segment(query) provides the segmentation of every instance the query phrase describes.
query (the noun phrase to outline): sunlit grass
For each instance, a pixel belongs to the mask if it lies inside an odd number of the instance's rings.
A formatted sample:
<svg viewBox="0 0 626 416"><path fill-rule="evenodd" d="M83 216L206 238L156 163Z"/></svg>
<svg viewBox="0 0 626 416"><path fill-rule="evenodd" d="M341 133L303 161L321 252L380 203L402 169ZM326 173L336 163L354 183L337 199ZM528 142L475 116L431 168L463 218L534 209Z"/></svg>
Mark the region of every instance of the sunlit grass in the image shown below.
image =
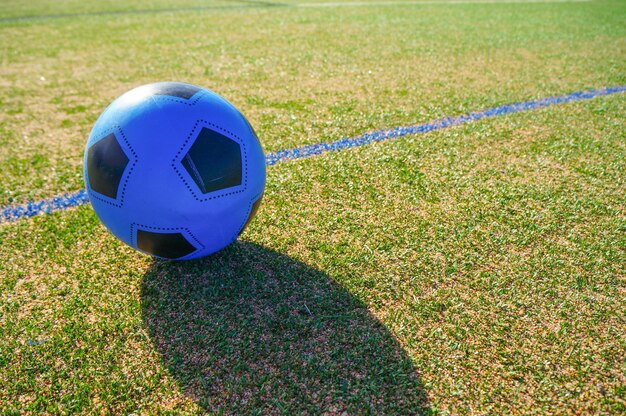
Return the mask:
<svg viewBox="0 0 626 416"><path fill-rule="evenodd" d="M235 103L251 121L268 151L364 133L370 130L416 123L513 102L626 83L624 64L626 30L623 24L623 3L608 3L395 6L305 10L282 8L104 16L1 23L0 103L5 111L0 115L0 168L4 174L0 189L0 205L40 198L80 188L83 144L95 119L111 101L125 91L142 84L162 80L187 81L213 89Z"/></svg>

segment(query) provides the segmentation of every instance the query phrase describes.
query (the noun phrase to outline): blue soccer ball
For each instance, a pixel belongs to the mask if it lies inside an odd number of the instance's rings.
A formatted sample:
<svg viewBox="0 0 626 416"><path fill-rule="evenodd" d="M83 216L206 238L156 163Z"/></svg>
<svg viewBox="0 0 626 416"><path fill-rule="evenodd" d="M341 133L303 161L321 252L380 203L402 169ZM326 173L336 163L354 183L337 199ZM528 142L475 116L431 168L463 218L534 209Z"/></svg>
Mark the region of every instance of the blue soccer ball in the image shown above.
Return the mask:
<svg viewBox="0 0 626 416"><path fill-rule="evenodd" d="M240 111L218 94L194 85L176 82L163 82L141 86L126 93L114 101L102 114L93 127L84 152L84 178L90 201L98 217L111 232L129 246L156 257L168 259L194 259L214 253L235 241L255 214L261 202L266 180L265 161L261 145L252 127Z"/></svg>

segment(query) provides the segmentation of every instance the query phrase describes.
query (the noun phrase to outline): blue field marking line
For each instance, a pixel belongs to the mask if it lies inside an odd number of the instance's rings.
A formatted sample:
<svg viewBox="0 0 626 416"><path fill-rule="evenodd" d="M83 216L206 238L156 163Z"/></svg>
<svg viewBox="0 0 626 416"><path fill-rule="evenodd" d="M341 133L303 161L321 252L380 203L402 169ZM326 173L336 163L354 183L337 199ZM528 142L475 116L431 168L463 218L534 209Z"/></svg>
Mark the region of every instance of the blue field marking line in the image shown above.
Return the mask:
<svg viewBox="0 0 626 416"><path fill-rule="evenodd" d="M350 138L343 138L333 142L312 144L294 148L280 150L266 154L265 162L268 167L286 161L305 158L330 152L363 146L372 143L417 134L421 134L491 117L495 117L542 108L554 105L583 100L619 93L626 92L626 85L576 92L570 94L504 105L480 111L453 117L443 118L422 124L379 130ZM0 223L12 222L44 213L49 213L85 204L89 201L86 190L82 189L76 192L65 194L61 196L15 206L4 207L0 209Z"/></svg>
<svg viewBox="0 0 626 416"><path fill-rule="evenodd" d="M370 143L416 134L425 133L486 118L521 112L574 101L579 101L626 91L626 85L578 92L562 96L551 97L535 100L505 105L454 117L448 117L422 124L375 131L351 138L343 138L334 142L313 144L291 149L285 149L266 155L266 165L271 166L282 161L304 158L328 152L366 145Z"/></svg>
<svg viewBox="0 0 626 416"><path fill-rule="evenodd" d="M50 213L85 204L89 202L88 196L85 189L80 190L72 193L67 193L58 197L49 198L36 202L28 202L22 205L3 207L0 213L0 223L11 222L45 213Z"/></svg>

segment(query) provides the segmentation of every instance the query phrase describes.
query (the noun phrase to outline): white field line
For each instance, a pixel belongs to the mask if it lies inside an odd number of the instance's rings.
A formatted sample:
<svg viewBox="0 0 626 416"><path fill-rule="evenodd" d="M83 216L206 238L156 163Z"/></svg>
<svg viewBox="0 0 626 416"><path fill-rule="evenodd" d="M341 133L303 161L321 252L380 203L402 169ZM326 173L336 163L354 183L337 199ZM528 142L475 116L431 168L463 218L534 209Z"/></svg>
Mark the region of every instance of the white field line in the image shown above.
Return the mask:
<svg viewBox="0 0 626 416"><path fill-rule="evenodd" d="M549 3L585 3L593 0L438 0L428 0L418 1L386 1L356 2L336 2L314 3L302 3L290 4L291 7L312 8L335 7L355 7L405 5L453 5L476 4L526 4Z"/></svg>

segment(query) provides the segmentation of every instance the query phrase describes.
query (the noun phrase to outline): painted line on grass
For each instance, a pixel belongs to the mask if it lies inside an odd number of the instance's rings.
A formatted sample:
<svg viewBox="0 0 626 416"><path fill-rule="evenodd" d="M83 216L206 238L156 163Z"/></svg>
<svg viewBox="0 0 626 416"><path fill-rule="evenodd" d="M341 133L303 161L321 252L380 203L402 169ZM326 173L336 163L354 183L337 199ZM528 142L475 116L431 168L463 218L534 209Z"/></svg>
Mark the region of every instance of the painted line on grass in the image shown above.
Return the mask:
<svg viewBox="0 0 626 416"><path fill-rule="evenodd" d="M580 101L618 93L626 92L626 85L576 92L569 94L504 105L462 115L454 117L448 117L421 124L379 130L348 138L343 138L333 142L319 143L267 153L265 157L266 166L272 166L284 162L362 146L372 143L418 134L426 133L487 118L522 112L575 101ZM76 192L65 194L61 196L28 203L0 208L0 223L11 222L45 213L50 213L85 204L89 201L86 190L82 189Z"/></svg>
<svg viewBox="0 0 626 416"><path fill-rule="evenodd" d="M483 5L512 4L564 3L585 3L593 0L451 0L381 1L363 2L365 1L341 2L304 3L286 3L267 1L241 0L241 4L225 4L221 5L178 7L146 9L115 10L103 11L65 13L4 17L0 18L0 22L13 22L56 19L83 17L131 15L191 12L256 9L275 8L287 8L291 9L306 8L358 7L389 6L452 5L476 4Z"/></svg>
<svg viewBox="0 0 626 416"><path fill-rule="evenodd" d="M343 138L333 142L313 144L291 149L280 150L266 155L266 165L270 166L283 161L310 157L328 152L366 145L370 143L416 134L424 133L487 118L531 110L568 102L584 100L626 91L626 85L610 87L572 93L567 95L551 97L505 105L454 117L448 117L422 124L375 131L351 138Z"/></svg>

